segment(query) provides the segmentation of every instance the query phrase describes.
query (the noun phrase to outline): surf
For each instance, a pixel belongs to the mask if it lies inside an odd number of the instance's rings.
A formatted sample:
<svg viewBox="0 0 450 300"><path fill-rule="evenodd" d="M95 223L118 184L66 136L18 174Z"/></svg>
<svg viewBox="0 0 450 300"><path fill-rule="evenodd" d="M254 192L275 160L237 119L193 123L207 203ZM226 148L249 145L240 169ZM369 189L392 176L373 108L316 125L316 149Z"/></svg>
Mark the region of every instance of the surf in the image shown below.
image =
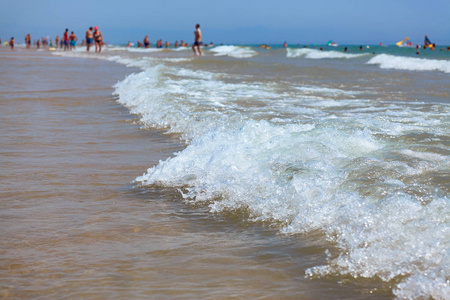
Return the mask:
<svg viewBox="0 0 450 300"><path fill-rule="evenodd" d="M383 69L409 70L412 71L440 71L446 73L450 73L450 61L442 59L442 60L435 59L421 58L399 56L395 56L387 54L379 54L374 57L366 63L371 64L379 65Z"/></svg>
<svg viewBox="0 0 450 300"><path fill-rule="evenodd" d="M117 101L139 117L142 128L156 128L178 135L186 146L171 157L152 166L133 182L139 186L164 187L178 191L187 204L204 206L213 214L233 214L246 217L246 222L253 222L276 229L278 234L290 236L321 234L332 246L326 251L327 263L308 268L305 275L313 279L333 277L342 278L368 278L387 282L399 298L445 297L449 292L446 282L450 261L446 251L450 246L448 184L442 181L450 169L448 147L450 105L444 103L425 103L411 97L400 101L397 96L410 91L412 87L395 86L395 93L387 93L382 84L395 79L394 72L381 72L382 62L392 61L398 58L389 54L369 55L291 48L272 50L276 58L260 55L252 57L246 65L240 63L244 58L223 55L199 58L185 57L181 60L168 57L128 57L124 54L114 55L112 60L142 69L114 85ZM349 72L341 72L339 77L326 77L327 72L337 72L327 67L332 59L339 60L338 66ZM268 59L274 71L263 73L245 69L265 67ZM416 63L411 56L399 56L401 64L412 65ZM377 87L373 82L374 75L387 77ZM322 55L322 59L307 59L310 53ZM415 78L423 78L420 72L408 71ZM421 58L419 63L428 65L429 58ZM316 74L317 66L326 71ZM367 66L370 60L376 67ZM445 60L434 59L445 65Z"/></svg>
<svg viewBox="0 0 450 300"><path fill-rule="evenodd" d="M218 46L211 49L210 50L210 51L215 53L216 56L228 56L238 58L250 58L258 55L258 53L254 50L249 47L239 46L228 45L224 45L222 46Z"/></svg>
<svg viewBox="0 0 450 300"><path fill-rule="evenodd" d="M321 50L305 48L301 49L296 49L288 48L286 49L287 53L286 56L290 58L302 57L310 59L351 59L369 55L366 53L358 54L354 54L336 51L321 51Z"/></svg>

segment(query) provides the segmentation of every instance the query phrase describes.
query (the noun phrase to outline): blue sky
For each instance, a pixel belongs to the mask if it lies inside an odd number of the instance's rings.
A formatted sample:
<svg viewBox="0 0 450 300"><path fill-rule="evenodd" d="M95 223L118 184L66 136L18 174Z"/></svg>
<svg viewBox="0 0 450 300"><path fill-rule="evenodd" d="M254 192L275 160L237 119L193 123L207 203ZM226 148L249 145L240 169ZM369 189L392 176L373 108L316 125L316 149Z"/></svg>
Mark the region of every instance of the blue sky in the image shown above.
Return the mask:
<svg viewBox="0 0 450 300"><path fill-rule="evenodd" d="M285 41L292 44L323 44L330 40L343 44L393 44L407 36L411 38L414 44L422 43L426 33L434 43L450 45L450 0L307 0L122 0L0 0L0 36L4 41L14 36L17 42L22 43L26 33L30 33L33 38L49 36L53 39L58 33L60 37L66 28L76 33L81 40L89 26L99 26L103 33L107 42L116 43L136 42L148 34L152 43L158 39L173 41L185 40L191 43L195 24L200 22L205 42L250 44L267 43L281 44Z"/></svg>

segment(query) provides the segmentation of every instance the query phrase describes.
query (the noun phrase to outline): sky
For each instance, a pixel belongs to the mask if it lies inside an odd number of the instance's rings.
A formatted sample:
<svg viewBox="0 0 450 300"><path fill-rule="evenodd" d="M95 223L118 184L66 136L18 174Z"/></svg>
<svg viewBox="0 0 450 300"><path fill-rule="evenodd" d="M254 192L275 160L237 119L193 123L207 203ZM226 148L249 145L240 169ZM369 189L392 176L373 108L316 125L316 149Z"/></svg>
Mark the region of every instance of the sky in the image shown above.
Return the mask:
<svg viewBox="0 0 450 300"><path fill-rule="evenodd" d="M33 39L48 36L52 39L57 35L61 36L66 28L75 33L82 41L89 26L98 26L109 44L125 44L129 41L135 43L147 34L153 44L158 38L172 42L183 40L192 44L194 37L193 32L197 23L201 25L204 42L231 44L259 44L263 43L278 44L285 42L292 44L324 44L330 40L340 44L394 44L408 36L415 45L423 43L424 35L428 35L432 42L442 45L450 45L450 0L272 0L89 0L0 0L0 37L4 42L14 35L17 43L23 43L26 34L30 33Z"/></svg>

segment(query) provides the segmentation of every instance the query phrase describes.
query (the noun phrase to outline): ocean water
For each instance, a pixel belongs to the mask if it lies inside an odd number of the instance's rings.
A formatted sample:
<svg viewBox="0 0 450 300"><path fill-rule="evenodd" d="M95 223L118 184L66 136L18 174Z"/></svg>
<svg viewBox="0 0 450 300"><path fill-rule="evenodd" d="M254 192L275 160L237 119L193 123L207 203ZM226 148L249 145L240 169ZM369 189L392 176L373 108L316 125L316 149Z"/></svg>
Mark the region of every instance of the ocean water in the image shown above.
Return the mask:
<svg viewBox="0 0 450 300"><path fill-rule="evenodd" d="M340 47L306 48L273 46L270 50L251 45L220 45L204 49L204 57L195 57L189 48L169 49L141 49L110 46L99 56L80 49L74 52L58 52L52 54L66 58L103 59L133 68L133 72L114 85L116 101L138 117L141 130L148 131L161 130L172 138L177 136L184 145L168 157L147 166L147 171L136 175L132 182L133 187L145 191L161 190L178 196L177 205L199 210L212 217L225 218L228 233L245 231L247 227L270 231L239 247L253 249L257 243L268 243L273 239L289 240L289 247L278 241L261 259L280 259L280 267L270 266L289 284L281 286L286 292L270 289L269 297L320 299L351 298L450 299L450 108L450 52L423 50L417 55L415 49L377 46L364 47L350 46L347 53ZM302 268L293 273L281 262L283 256L293 257ZM254 291L249 294L236 294L242 297L263 297ZM324 289L338 290L327 295ZM307 247L315 248L308 255ZM294 287L302 286L303 293ZM290 255L297 250L302 254Z"/></svg>
<svg viewBox="0 0 450 300"><path fill-rule="evenodd" d="M160 128L179 134L186 142L186 149L152 167L143 175L136 178L136 183L177 188L187 202L207 204L212 213L245 212L247 219L278 228L280 234L294 235L321 232L335 248L327 251L327 263L307 269L305 275L314 278L328 276L376 278L392 283L394 294L401 298L433 297L440 300L450 296L449 220L450 160L450 52L440 52L416 54L413 49L382 48L354 50L350 53L329 49L322 51L315 49L291 48L266 51L244 46L218 46L211 49L201 58L173 57L168 53L152 56L133 57L129 65L140 65L143 72L131 75L115 86L118 101L140 116L144 126ZM120 55L111 59L121 62L125 58Z"/></svg>

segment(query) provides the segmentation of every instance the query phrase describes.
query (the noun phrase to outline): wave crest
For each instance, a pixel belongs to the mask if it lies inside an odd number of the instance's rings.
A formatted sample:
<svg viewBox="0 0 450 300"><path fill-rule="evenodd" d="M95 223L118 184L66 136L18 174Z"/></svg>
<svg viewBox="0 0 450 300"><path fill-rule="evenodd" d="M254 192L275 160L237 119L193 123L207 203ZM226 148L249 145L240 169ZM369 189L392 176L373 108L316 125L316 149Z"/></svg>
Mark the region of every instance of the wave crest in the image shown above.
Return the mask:
<svg viewBox="0 0 450 300"><path fill-rule="evenodd" d="M298 57L304 57L310 59L350 59L368 55L367 53L361 54L354 54L344 53L336 51L323 51L315 49L311 49L307 48L297 49L287 48L287 57L293 58Z"/></svg>
<svg viewBox="0 0 450 300"><path fill-rule="evenodd" d="M223 46L218 46L210 50L211 52L215 52L217 57L218 56L228 56L238 58L248 58L253 57L258 55L258 53L249 47L239 46L225 45Z"/></svg>
<svg viewBox="0 0 450 300"><path fill-rule="evenodd" d="M395 56L387 54L379 54L368 61L368 64L376 64L380 65L380 68L385 69L409 70L414 71L441 71L446 73L450 73L450 61L446 60L429 59L410 57L399 56Z"/></svg>

